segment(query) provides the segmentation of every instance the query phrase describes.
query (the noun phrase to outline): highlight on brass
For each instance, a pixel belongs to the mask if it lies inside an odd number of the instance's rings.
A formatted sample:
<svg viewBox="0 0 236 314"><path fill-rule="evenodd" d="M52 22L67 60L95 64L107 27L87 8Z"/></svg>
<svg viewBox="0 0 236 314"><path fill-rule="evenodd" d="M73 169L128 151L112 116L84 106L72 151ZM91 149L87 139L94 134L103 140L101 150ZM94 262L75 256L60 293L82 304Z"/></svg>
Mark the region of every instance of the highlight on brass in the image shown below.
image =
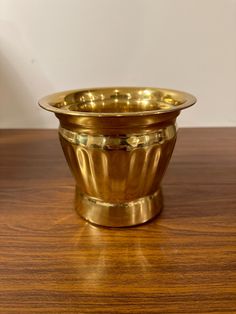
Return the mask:
<svg viewBox="0 0 236 314"><path fill-rule="evenodd" d="M41 107L47 110L55 112L73 115L88 116L88 112L92 116L97 116L99 113L105 116L112 116L142 114L150 114L163 113L182 109L192 105L196 102L195 97L187 93L171 90L152 88L121 87L123 88L103 88L84 90L75 90L58 93L42 98L39 103Z"/></svg>
<svg viewBox="0 0 236 314"><path fill-rule="evenodd" d="M60 122L59 137L66 159L76 182L75 197L75 208L82 217L93 224L111 227L120 227L138 225L146 222L158 214L163 206L163 198L161 190L161 182L173 151L176 140L176 119L182 109L189 107L196 102L195 97L187 93L167 89L128 87L115 87L113 88L100 88L84 90L75 90L62 92L45 97L39 101L40 106L46 110L54 112Z"/></svg>

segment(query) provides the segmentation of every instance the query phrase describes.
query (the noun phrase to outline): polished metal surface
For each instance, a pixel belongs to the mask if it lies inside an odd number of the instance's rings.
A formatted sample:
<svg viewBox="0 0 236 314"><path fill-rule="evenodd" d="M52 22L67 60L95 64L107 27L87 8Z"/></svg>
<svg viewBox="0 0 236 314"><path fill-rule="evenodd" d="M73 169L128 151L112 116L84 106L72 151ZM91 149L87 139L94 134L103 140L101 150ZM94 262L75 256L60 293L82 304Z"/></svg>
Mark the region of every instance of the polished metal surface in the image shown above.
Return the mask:
<svg viewBox="0 0 236 314"><path fill-rule="evenodd" d="M44 109L55 112L60 121L59 134L62 147L67 161L76 181L75 205L76 209L82 217L94 224L112 227L130 226L144 223L159 213L162 207L162 198L160 190L161 181L172 154L176 139L176 131L175 122L180 110L190 106L197 100L190 94L171 90L150 88L126 88L106 88L63 92L46 97L41 100L40 104Z"/></svg>
<svg viewBox="0 0 236 314"><path fill-rule="evenodd" d="M83 116L96 116L123 116L144 115L164 113L183 109L192 105L196 102L196 98L190 94L174 90L144 87L118 87L112 88L100 88L65 91L50 95L43 98L39 101L40 106L45 109L57 113L63 113L68 115Z"/></svg>
<svg viewBox="0 0 236 314"><path fill-rule="evenodd" d="M90 197L81 193L79 188L76 186L75 203L76 209L83 218L90 222L94 224L99 224L105 226L110 227L120 227L131 226L141 224L146 222L154 217L159 214L163 206L161 189L157 190L154 194L128 202L124 203L108 203L92 197Z"/></svg>
<svg viewBox="0 0 236 314"><path fill-rule="evenodd" d="M67 130L61 127L59 129L59 134L70 143L89 148L95 148L105 150L110 150L115 149L122 150L120 149L128 150L132 150L133 148L144 147L156 144L162 144L167 141L173 138L176 133L176 129L175 125L170 125L161 129L156 132L145 134L136 134L115 136L91 135L84 133L78 133L73 131Z"/></svg>

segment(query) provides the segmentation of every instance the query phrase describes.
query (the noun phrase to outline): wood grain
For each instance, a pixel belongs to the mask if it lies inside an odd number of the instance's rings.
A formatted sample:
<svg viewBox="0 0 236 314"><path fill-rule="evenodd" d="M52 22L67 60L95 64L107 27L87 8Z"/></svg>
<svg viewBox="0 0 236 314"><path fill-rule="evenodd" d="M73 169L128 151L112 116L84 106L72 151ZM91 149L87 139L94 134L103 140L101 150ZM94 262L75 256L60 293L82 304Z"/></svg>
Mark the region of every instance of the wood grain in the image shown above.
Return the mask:
<svg viewBox="0 0 236 314"><path fill-rule="evenodd" d="M165 208L160 217L150 223L139 227L123 229L112 229L98 228L90 225L77 216L73 208L74 183L63 156L55 130L0 130L0 313L180 313L236 313L236 156L236 129L232 128L213 129L180 129L178 143L164 182Z"/></svg>

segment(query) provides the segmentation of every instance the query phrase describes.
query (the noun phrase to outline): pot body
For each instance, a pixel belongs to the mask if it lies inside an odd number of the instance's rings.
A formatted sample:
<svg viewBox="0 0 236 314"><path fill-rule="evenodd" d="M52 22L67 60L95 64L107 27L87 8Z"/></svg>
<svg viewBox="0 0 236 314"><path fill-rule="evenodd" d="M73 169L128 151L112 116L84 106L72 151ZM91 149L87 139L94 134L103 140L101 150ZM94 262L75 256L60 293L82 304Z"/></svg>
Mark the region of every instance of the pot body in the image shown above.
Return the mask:
<svg viewBox="0 0 236 314"><path fill-rule="evenodd" d="M74 117L56 114L60 121L59 135L62 147L67 161L76 181L75 204L76 209L82 217L94 224L112 227L132 226L146 222L155 216L161 211L163 204L160 184L172 154L176 140L176 127L175 122L178 112L166 114L135 117L102 117L88 118Z"/></svg>

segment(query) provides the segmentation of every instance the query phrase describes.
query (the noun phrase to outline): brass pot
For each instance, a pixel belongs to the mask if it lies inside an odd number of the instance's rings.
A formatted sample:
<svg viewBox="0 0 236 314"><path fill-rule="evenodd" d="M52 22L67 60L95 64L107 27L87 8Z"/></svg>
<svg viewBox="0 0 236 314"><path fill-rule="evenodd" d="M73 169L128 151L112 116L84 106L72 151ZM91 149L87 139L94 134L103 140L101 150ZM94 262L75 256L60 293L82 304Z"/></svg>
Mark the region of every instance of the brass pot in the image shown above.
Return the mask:
<svg viewBox="0 0 236 314"><path fill-rule="evenodd" d="M40 107L53 112L60 121L59 136L64 153L70 168L76 180L75 207L79 214L88 221L94 224L112 227L132 226L144 223L156 216L162 210L163 202L160 184L172 154L176 140L176 128L175 121L181 110L194 104L196 100L194 96L186 93L172 90L153 88L124 87L102 88L83 90L75 90L58 93L45 97L39 101Z"/></svg>

